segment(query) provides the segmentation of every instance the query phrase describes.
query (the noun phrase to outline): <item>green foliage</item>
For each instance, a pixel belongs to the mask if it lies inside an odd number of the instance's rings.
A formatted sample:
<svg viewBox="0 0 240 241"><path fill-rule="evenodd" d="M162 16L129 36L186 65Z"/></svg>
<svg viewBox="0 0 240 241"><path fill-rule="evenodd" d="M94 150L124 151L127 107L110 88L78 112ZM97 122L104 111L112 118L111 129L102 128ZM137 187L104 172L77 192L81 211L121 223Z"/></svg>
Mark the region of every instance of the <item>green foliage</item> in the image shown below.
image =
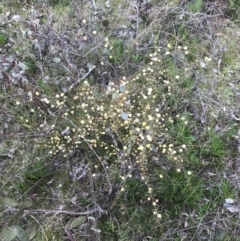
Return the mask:
<svg viewBox="0 0 240 241"><path fill-rule="evenodd" d="M16 237L21 241L28 241L32 238L33 238L35 234L34 233L25 231L20 225L18 225L21 221L22 217L24 213L24 209L32 206L32 199L28 198L25 200L20 204L14 200L10 198L6 197L4 197L0 199L0 205L11 207L19 207L18 211L13 215L11 217L8 221L7 225L2 230L0 234L0 239L4 241L8 241L15 240L14 238Z"/></svg>
<svg viewBox="0 0 240 241"><path fill-rule="evenodd" d="M6 197L2 197L1 199L0 197L0 205L10 206L15 207L19 205L18 202L17 202L14 200L10 198Z"/></svg>
<svg viewBox="0 0 240 241"><path fill-rule="evenodd" d="M49 168L44 162L40 160L41 161L37 161L33 164L28 166L24 174L23 175L22 179L18 184L19 188L20 188L24 191L28 190L29 188L33 186L37 183L39 183L39 186L34 187L37 188L41 189L41 183L39 182L45 182L46 180L46 178L48 178L50 173L51 173Z"/></svg>
<svg viewBox="0 0 240 241"><path fill-rule="evenodd" d="M212 155L215 156L222 157L225 152L225 148L224 143L220 138L219 136L214 136L212 139L211 144L211 148L210 150Z"/></svg>
<svg viewBox="0 0 240 241"><path fill-rule="evenodd" d="M230 66L234 64L234 62L235 62L233 57L230 53L226 52L224 54L223 52L222 61L223 65L226 66Z"/></svg>
<svg viewBox="0 0 240 241"><path fill-rule="evenodd" d="M65 6L68 6L70 3L70 1L68 0L61 1L57 0L49 0L49 3L53 5L54 6L56 4L61 4Z"/></svg>
<svg viewBox="0 0 240 241"><path fill-rule="evenodd" d="M221 175L221 181L217 180L216 180L215 184L213 180L208 180L204 185L204 186L208 187L203 190L204 195L207 199L212 200L212 201L211 205L209 202L209 205L216 206L218 206L222 204L222 200L223 200L227 198L234 198L235 196L235 194L232 185L225 179Z"/></svg>
<svg viewBox="0 0 240 241"><path fill-rule="evenodd" d="M46 94L47 96L52 97L54 96L54 92L58 90L60 88L58 88L54 85L51 83L45 82L41 79L37 79L39 80L36 80L36 82L39 88L39 92L40 91Z"/></svg>
<svg viewBox="0 0 240 241"><path fill-rule="evenodd" d="M203 5L203 1L201 0L191 0L193 1L189 1L186 6L186 9L191 12L196 13L202 12Z"/></svg>
<svg viewBox="0 0 240 241"><path fill-rule="evenodd" d="M229 4L228 8L231 10L234 10L235 11L239 9L240 7L240 2L237 0L230 0L228 4Z"/></svg>
<svg viewBox="0 0 240 241"><path fill-rule="evenodd" d="M186 41L189 37L190 33L188 29L183 25L185 24L182 24L178 29L178 33L179 37L182 41Z"/></svg>
<svg viewBox="0 0 240 241"><path fill-rule="evenodd" d="M202 198L202 185L201 181L198 177L193 174L189 175L186 171L176 172L175 170L171 170L166 176L164 175L160 182L159 180L158 186L156 190L156 196L159 197L160 206L163 206L167 212L171 210L172 214L177 215L181 212L183 206L188 209L194 208Z"/></svg>
<svg viewBox="0 0 240 241"><path fill-rule="evenodd" d="M237 0L230 0L229 2L228 0L227 11L226 9L226 14L230 19L234 20L234 21L239 23L239 18L240 6L240 2Z"/></svg>
<svg viewBox="0 0 240 241"><path fill-rule="evenodd" d="M127 205L130 209L130 207L135 207L142 202L147 199L147 189L145 184L140 180L136 178L130 178L132 179L127 179L125 183L125 187L127 192Z"/></svg>
<svg viewBox="0 0 240 241"><path fill-rule="evenodd" d="M224 155L226 152L226 146L224 143L224 141L223 136L219 136L219 134L211 130L210 130L207 135L207 139L208 137L209 139L206 146L203 150L203 154L207 156L220 157L224 156Z"/></svg>
<svg viewBox="0 0 240 241"><path fill-rule="evenodd" d="M103 217L98 221L100 221L99 224L100 229L103 230L103 238L105 238L109 240L113 240L111 241L117 240L118 235L117 234L117 229L116 225L113 221L108 219L108 217Z"/></svg>
<svg viewBox="0 0 240 241"><path fill-rule="evenodd" d="M125 48L123 40L115 40L111 41L112 43L112 49L110 53L111 53L110 63L111 61L111 63L118 62L123 62L123 60L125 52Z"/></svg>
<svg viewBox="0 0 240 241"><path fill-rule="evenodd" d="M2 46L6 44L7 42L7 36L5 34L1 33L0 34L0 46Z"/></svg>
<svg viewBox="0 0 240 241"><path fill-rule="evenodd" d="M29 74L33 75L37 73L38 69L38 67L35 62L31 57L26 57L24 60L24 62L27 66L28 68L26 72Z"/></svg>

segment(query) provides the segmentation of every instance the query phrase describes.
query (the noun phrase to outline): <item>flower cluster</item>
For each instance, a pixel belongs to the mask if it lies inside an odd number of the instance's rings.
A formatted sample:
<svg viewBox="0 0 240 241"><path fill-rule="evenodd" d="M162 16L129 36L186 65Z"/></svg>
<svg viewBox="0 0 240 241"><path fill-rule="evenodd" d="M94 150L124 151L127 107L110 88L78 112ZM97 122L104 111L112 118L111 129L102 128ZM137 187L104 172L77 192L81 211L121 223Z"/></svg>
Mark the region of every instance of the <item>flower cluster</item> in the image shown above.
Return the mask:
<svg viewBox="0 0 240 241"><path fill-rule="evenodd" d="M121 191L125 191L124 181L136 175L135 169L139 170L141 180L147 185L149 197L148 200L152 201L154 209L157 207L158 199L154 198L154 194L149 177L148 168L152 161L159 162L164 158L174 163L177 171L181 171L183 160L182 156L186 147L184 144L177 147L170 143L169 126L173 125L176 119L180 119L187 124L185 118L178 115L172 116L168 106L168 99L172 94L171 81L163 77L165 71L159 71L159 66L161 63L160 54L157 52L149 55L149 65L134 77L130 78L123 77L118 83L110 82L105 86L93 86L86 80L70 92L58 94L51 100L45 96L40 100L47 106L50 113L56 113L58 117L62 121L57 120L52 124L49 138L45 146L50 148L50 154L55 155L59 153L66 157L72 154L77 150L81 149L85 151L89 150L95 154L91 164L94 170L101 162L101 165L108 168L113 163L119 165L120 175L122 182ZM162 217L155 209L156 217ZM159 177L164 178L160 173ZM95 172L92 177L96 177Z"/></svg>

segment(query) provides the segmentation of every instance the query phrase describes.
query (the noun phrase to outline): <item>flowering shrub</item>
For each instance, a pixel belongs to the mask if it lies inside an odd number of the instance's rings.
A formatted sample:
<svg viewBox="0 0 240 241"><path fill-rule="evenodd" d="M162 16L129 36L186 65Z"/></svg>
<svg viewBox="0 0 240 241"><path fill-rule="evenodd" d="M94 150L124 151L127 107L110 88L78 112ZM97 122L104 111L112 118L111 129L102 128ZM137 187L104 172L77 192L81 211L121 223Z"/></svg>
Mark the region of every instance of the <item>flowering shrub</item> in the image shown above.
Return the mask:
<svg viewBox="0 0 240 241"><path fill-rule="evenodd" d="M152 194L154 189L151 185L151 181L149 177L152 174L148 172L148 167L154 162L160 166L159 173L162 165L166 168L174 167L180 173L183 162L183 156L186 146L184 143L175 145L174 137L169 135L169 127L175 123L180 121L184 124L188 124L184 116L172 115L171 108L168 103L172 95L171 82L164 77L164 71L159 71L161 68L161 50L149 55L149 63L141 72L134 77L130 78L123 77L119 82L111 82L106 85L91 85L87 79L83 80L80 84L75 86L69 92L58 94L51 98L39 96L38 91L35 98L40 98L48 112L57 117L48 124L49 137L47 142L44 146L49 149L49 154L54 155L61 154L65 157L73 155L76 151L81 150L85 152L91 151L92 156L91 162L87 164L92 171L93 178L97 175L105 176L110 187L112 185L108 179L108 173L112 164L118 165L120 178L122 179L120 190L125 191L125 179L138 176L147 186L148 190L148 200L151 200L155 208L157 203ZM46 127L46 123L39 126L43 132ZM156 214L159 218L161 215L155 211ZM160 173L159 178L164 177ZM177 81L180 76L176 76Z"/></svg>
<svg viewBox="0 0 240 241"><path fill-rule="evenodd" d="M42 134L37 143L43 143L44 150L48 150L51 156L60 155L68 159L80 151L83 157L88 155L87 161L88 174L97 180L99 176L108 183L108 189L111 189L115 180L118 184L119 194L127 189L126 181L132 178L136 178L146 185L147 191L146 200L151 201L157 218L162 216L157 210L157 199L153 178L163 178L167 170L174 169L177 173L182 171L185 156L186 145L175 139L178 134L171 130L172 126L189 124L184 115L180 116L172 106L175 88L181 80L180 74L173 76L174 71L170 71L166 68L172 61L174 56L180 56L183 60L191 57L187 46L175 46L174 51L171 44L161 45L152 42L151 53L142 60L139 72L127 77L121 77L122 73L118 74L114 73L115 78L111 77L112 68L123 71L121 66L134 60L139 61L139 55L133 50L136 46L140 48L141 44L136 43L129 47L124 46L123 41L116 39L112 33L108 33L107 37L100 31L93 30L94 24L89 28L91 21L81 18L81 27L77 34L74 30L61 35L65 25L58 25L59 29L53 23L53 29L47 27L38 21L42 13L35 9L30 9L31 22L27 23L36 27L29 30L29 26L25 27L20 16L14 15L12 21L13 26L20 26L19 30L13 30L20 34L16 42L12 39L12 49L8 52L15 57L14 50L18 51L24 58L7 74L11 82L12 72L22 70L18 77L22 79L20 83L24 90L16 101L17 109L20 105L27 114L23 117L21 113L17 118L24 127ZM37 87L29 85L29 81L26 74L36 75L40 78L36 80ZM33 49L24 55L25 50L32 45ZM73 39L70 48L67 35ZM81 55L77 54L79 49L83 51ZM61 93L55 94L61 89ZM29 39L25 40L29 34ZM82 69L78 69L79 64ZM102 81L97 81L99 77ZM88 42L89 37L92 41ZM192 174L189 170L188 175Z"/></svg>
<svg viewBox="0 0 240 241"><path fill-rule="evenodd" d="M217 50L220 38L228 40L228 34L222 34L216 26L223 24L211 8L207 11L201 0L194 4L179 4L175 1L169 1L164 7L157 1L82 1L81 6L75 0L67 1L54 0L47 3L40 1L21 4L5 4L0 10L0 77L1 81L0 94L2 104L0 157L4 198L0 197L1 212L4 216L3 220L10 220L0 235L2 240L6 238L2 235L33 238L36 234L35 224L24 217L31 216L41 228L39 238L44 240L81 239L104 240L129 240L166 239L166 232L172 240L182 235L182 227L192 230L190 237L196 236L193 226L200 230L199 217L203 226L210 219L209 212L219 205L223 197L232 196L219 176L211 187L208 182L215 174L226 152L226 143L231 139L221 135L220 128L224 129L224 123L220 117L227 111L232 118L237 118L231 108L232 89L237 92L231 80L233 72L228 68L233 62L232 52L225 52L225 43ZM215 190L220 179L224 186ZM180 234L176 232L175 225L181 229ZM162 219L161 227L155 222ZM69 221L69 215L77 217ZM8 213L16 214L12 219Z"/></svg>

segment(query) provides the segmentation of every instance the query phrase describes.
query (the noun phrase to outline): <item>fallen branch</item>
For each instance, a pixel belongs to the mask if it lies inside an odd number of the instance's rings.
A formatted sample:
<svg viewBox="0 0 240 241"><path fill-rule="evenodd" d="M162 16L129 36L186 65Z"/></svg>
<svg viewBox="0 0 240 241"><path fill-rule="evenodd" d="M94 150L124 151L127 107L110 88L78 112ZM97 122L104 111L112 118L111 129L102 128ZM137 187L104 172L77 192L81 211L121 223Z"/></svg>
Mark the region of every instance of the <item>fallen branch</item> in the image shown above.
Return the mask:
<svg viewBox="0 0 240 241"><path fill-rule="evenodd" d="M38 209L32 209L24 210L24 214L33 213L37 213L54 214L56 215L61 214L65 214L73 216L78 216L89 215L94 213L97 212L101 214L104 213L106 213L106 211L99 207L98 208L91 210L83 212L78 212L62 210L56 210ZM11 211L19 211L19 209L17 208L12 208L12 207L8 209Z"/></svg>

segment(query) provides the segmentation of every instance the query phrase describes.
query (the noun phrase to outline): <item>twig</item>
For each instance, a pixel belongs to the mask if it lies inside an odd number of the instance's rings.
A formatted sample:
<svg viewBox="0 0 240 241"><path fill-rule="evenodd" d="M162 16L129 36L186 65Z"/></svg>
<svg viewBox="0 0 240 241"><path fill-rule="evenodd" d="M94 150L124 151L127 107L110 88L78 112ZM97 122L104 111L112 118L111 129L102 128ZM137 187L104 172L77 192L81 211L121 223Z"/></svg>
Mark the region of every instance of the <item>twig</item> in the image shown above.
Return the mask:
<svg viewBox="0 0 240 241"><path fill-rule="evenodd" d="M93 213L97 212L101 213L106 212L101 208L100 207L95 209L83 212L78 212L62 210L56 210L40 209L32 209L24 210L24 214L33 213L38 213L53 214L57 215L58 214L65 214L73 216L77 216L93 214ZM11 208L13 207L9 208L9 211L19 211L19 209L17 208Z"/></svg>
<svg viewBox="0 0 240 241"><path fill-rule="evenodd" d="M138 36L139 32L139 17L140 11L139 13L140 2L139 5L131 3L132 2L128 2L136 8L137 15L136 26L136 36Z"/></svg>
<svg viewBox="0 0 240 241"><path fill-rule="evenodd" d="M77 81L70 86L67 91L68 92L72 90L74 86L81 82L83 80L87 78L89 74L93 71L94 68L95 70L95 66L93 66L93 67L89 69L89 70L83 77L78 79L78 81Z"/></svg>

